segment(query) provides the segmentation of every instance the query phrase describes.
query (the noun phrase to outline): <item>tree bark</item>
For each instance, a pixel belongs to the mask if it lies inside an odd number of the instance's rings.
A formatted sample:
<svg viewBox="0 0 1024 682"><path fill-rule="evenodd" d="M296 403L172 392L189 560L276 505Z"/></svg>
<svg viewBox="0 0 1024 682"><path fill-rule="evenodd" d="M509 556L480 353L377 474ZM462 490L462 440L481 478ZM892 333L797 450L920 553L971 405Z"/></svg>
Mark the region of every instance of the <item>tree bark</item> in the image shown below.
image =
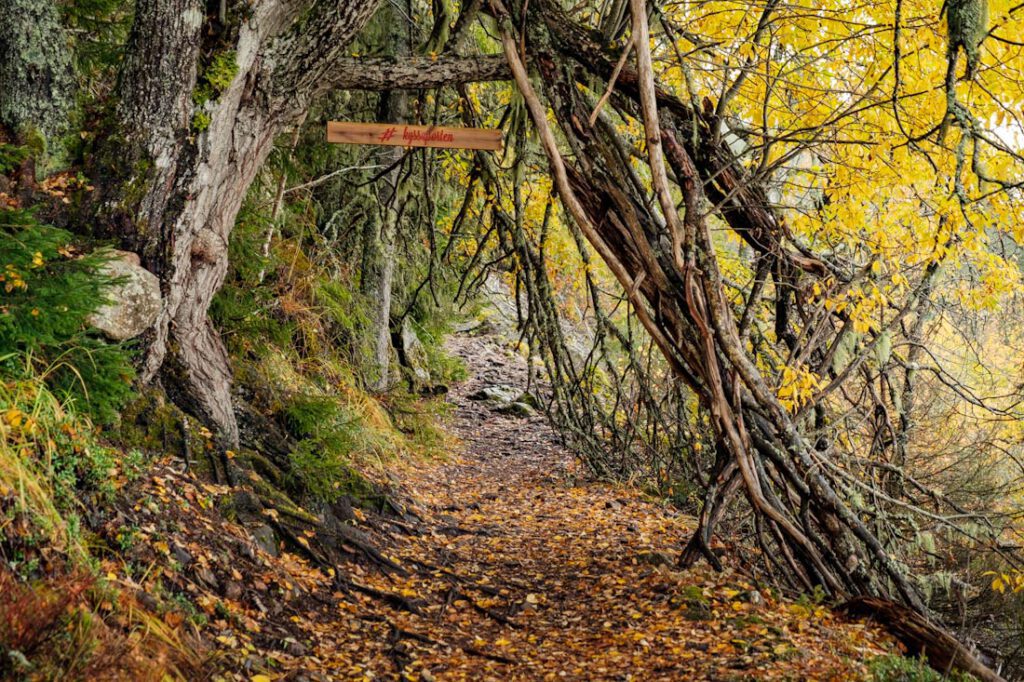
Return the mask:
<svg viewBox="0 0 1024 682"><path fill-rule="evenodd" d="M70 45L68 37L61 24L58 5L50 0L0 0L0 81L0 122L17 135L24 135L33 129L48 141L55 141L67 128L68 114L74 103Z"/></svg>

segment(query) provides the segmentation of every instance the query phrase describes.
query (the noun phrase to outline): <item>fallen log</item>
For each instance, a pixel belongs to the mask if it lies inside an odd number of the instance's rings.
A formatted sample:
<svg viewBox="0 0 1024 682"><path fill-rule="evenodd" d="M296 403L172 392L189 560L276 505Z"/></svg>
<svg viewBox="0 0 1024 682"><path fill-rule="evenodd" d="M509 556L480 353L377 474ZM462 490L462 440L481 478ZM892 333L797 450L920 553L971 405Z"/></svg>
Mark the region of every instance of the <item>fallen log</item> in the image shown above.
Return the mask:
<svg viewBox="0 0 1024 682"><path fill-rule="evenodd" d="M1003 678L983 663L966 647L951 635L912 609L889 600L868 596L857 596L838 606L838 611L852 617L865 618L879 624L905 646L909 656L924 656L931 667L944 674L957 670L971 674L983 682L1006 682Z"/></svg>

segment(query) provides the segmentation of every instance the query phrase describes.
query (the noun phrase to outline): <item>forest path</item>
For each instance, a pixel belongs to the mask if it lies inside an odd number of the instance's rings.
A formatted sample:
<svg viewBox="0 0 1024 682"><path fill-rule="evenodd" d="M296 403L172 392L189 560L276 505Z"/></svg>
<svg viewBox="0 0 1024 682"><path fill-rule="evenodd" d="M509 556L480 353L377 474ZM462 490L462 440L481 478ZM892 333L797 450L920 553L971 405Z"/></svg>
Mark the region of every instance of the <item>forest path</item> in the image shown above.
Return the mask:
<svg viewBox="0 0 1024 682"><path fill-rule="evenodd" d="M455 409L449 428L461 443L460 454L447 461L414 463L399 474L419 502L421 522L407 525L388 551L410 574L366 575L362 582L410 601L384 617L385 649L363 649L365 633L336 662L354 662L372 678L423 680L607 680L856 679L863 676L863 660L880 651L875 633L862 624L844 623L823 607L779 602L731 569L716 575L705 564L681 573L672 565L691 521L673 509L655 503L634 488L589 481L542 416L516 417L501 414L471 395L490 386L525 387L525 360L503 349L494 338L459 335L450 340L450 350L464 360L472 378L452 390L449 399Z"/></svg>

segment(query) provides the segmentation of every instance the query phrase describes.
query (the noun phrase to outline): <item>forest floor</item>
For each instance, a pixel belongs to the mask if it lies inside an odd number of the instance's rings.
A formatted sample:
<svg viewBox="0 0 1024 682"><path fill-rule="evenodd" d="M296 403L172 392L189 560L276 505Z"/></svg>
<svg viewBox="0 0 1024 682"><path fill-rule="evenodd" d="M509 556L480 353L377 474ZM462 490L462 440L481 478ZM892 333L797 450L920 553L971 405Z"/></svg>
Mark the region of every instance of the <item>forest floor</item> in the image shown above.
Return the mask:
<svg viewBox="0 0 1024 682"><path fill-rule="evenodd" d="M245 680L533 680L853 680L867 677L866 661L893 648L890 640L868 624L846 621L812 599L782 600L735 568L736 552L723 552L726 570L717 574L704 563L681 572L674 561L692 526L692 519L631 486L592 481L540 414L513 417L469 396L489 386L525 387L526 361L505 349L495 337L457 335L449 349L465 361L471 378L449 393L451 454L441 459L418 459L390 466L392 487L409 503L404 514L353 511L351 536L381 549L375 559L330 568L303 556L304 537L275 557L258 548L253 530L224 519L218 510L240 499L238 489L204 483L169 459L123 491L125 504L100 532L109 542L131 548L102 562L107 578L122 589L122 598L158 615L164 625L149 624L147 632L170 626L164 641L181 641L178 666L184 677Z"/></svg>
<svg viewBox="0 0 1024 682"><path fill-rule="evenodd" d="M448 461L418 462L407 467L401 475L420 503L421 522L402 535L389 551L411 573L371 576L366 580L381 591L396 592L413 601L415 611L397 610L388 616L388 648L377 650L364 638L341 650L320 652L331 668L389 677L397 672L415 680L726 680L737 679L850 680L865 676L864 661L890 648L886 638L865 624L844 621L813 601L783 602L730 568L718 575L705 565L681 572L673 567L693 520L629 487L591 481L541 415L514 418L469 397L490 385L525 389L526 362L488 337L456 336L449 349L465 361L471 377L448 396L454 410L449 429L458 440L458 453Z"/></svg>

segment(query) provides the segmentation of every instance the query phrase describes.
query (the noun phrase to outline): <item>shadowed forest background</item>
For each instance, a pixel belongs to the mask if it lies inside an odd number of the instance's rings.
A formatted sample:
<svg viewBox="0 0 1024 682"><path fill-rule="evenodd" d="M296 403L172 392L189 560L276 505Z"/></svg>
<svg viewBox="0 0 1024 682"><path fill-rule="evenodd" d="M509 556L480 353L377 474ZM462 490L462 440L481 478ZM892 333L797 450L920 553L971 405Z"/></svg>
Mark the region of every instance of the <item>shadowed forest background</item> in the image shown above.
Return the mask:
<svg viewBox="0 0 1024 682"><path fill-rule="evenodd" d="M1024 264L1024 5L1005 0L792 3L779 0L136 0L0 0L0 677L14 679L751 679L998 680L1024 677L1024 406ZM327 143L328 120L497 129L500 151Z"/></svg>

